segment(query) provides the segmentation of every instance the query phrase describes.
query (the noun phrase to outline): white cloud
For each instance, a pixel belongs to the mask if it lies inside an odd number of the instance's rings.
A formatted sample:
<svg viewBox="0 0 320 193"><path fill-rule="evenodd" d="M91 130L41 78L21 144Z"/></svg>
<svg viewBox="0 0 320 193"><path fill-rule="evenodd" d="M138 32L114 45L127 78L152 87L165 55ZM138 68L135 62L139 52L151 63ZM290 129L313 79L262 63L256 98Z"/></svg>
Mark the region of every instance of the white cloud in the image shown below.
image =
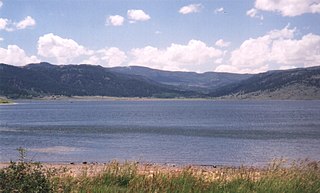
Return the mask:
<svg viewBox="0 0 320 193"><path fill-rule="evenodd" d="M106 21L106 25L118 26L122 26L124 22L125 19L123 19L125 18L119 15L112 15L114 16L109 16Z"/></svg>
<svg viewBox="0 0 320 193"><path fill-rule="evenodd" d="M224 13L224 8L222 7L215 9L214 13L215 11L215 14Z"/></svg>
<svg viewBox="0 0 320 193"><path fill-rule="evenodd" d="M26 18L17 23L5 18L0 18L0 30L12 31L26 29L28 27L32 27L36 25L36 21L30 16L27 16Z"/></svg>
<svg viewBox="0 0 320 193"><path fill-rule="evenodd" d="M279 12L283 16L293 17L307 13L320 13L320 0L255 0L255 8L259 10L266 11Z"/></svg>
<svg viewBox="0 0 320 193"><path fill-rule="evenodd" d="M247 15L253 18L256 17L256 16L258 12L258 10L253 8L249 10L246 12Z"/></svg>
<svg viewBox="0 0 320 193"><path fill-rule="evenodd" d="M219 65L215 70L215 72L231 72L240 73L238 68L235 67L231 65Z"/></svg>
<svg viewBox="0 0 320 193"><path fill-rule="evenodd" d="M258 14L259 13L257 9L253 8L251 9L246 12L246 15L250 16L252 18L257 18L261 20L265 19L264 18L263 16Z"/></svg>
<svg viewBox="0 0 320 193"><path fill-rule="evenodd" d="M213 47L207 46L204 42L197 40L190 40L187 45L174 44L164 49L160 49L150 46L142 48L131 49L131 53L132 59L128 65L138 65L147 66L153 68L161 69L166 70L172 70L195 71L201 72L206 71L212 71L214 68L215 60L219 58L223 55L222 51Z"/></svg>
<svg viewBox="0 0 320 193"><path fill-rule="evenodd" d="M216 41L215 44L216 46L221 47L228 47L231 43L230 42L226 42L222 39L220 39Z"/></svg>
<svg viewBox="0 0 320 193"><path fill-rule="evenodd" d="M279 70L285 70L297 68L294 66L280 66Z"/></svg>
<svg viewBox="0 0 320 193"><path fill-rule="evenodd" d="M127 57L125 53L118 48L114 47L110 47L112 48L103 49L98 51L99 54L101 54L101 60L105 61L109 67L118 66L122 64L126 61Z"/></svg>
<svg viewBox="0 0 320 193"><path fill-rule="evenodd" d="M15 24L10 20L6 18L0 18L0 30L5 30L9 32L10 32L15 30Z"/></svg>
<svg viewBox="0 0 320 193"><path fill-rule="evenodd" d="M19 29L24 29L28 27L32 27L36 25L36 21L30 16L28 16L21 21L16 24L16 28Z"/></svg>
<svg viewBox="0 0 320 193"><path fill-rule="evenodd" d="M180 8L179 13L184 14L184 15L187 14L200 12L200 11L202 7L202 5L200 4L189 4L191 5L184 6Z"/></svg>
<svg viewBox="0 0 320 193"><path fill-rule="evenodd" d="M94 52L94 53L89 59L82 61L82 63L89 64L100 65L106 67L111 67L123 65L127 58L126 54L118 48L114 47L112 47L110 48L101 49L99 50Z"/></svg>
<svg viewBox="0 0 320 193"><path fill-rule="evenodd" d="M142 10L128 10L127 13L128 19L129 19L131 23L133 23L137 21L146 21L152 18Z"/></svg>
<svg viewBox="0 0 320 193"><path fill-rule="evenodd" d="M0 59L1 63L12 64L10 65L22 66L31 63L36 63L41 61L35 56L27 56L24 50L20 48L16 45L8 45L7 49L3 48L0 48Z"/></svg>
<svg viewBox="0 0 320 193"><path fill-rule="evenodd" d="M86 59L81 61L80 63L83 64L99 65L102 65L101 62L100 58L98 56L94 55L90 56L90 57Z"/></svg>
<svg viewBox="0 0 320 193"><path fill-rule="evenodd" d="M272 30L266 34L272 39L290 39L294 38L294 35L296 31L296 28L290 29L289 30L289 26L290 28L289 23L286 27L280 30Z"/></svg>
<svg viewBox="0 0 320 193"><path fill-rule="evenodd" d="M273 43L271 51L271 59L281 64L288 66L293 66L306 67L315 66L320 64L320 35L308 34L304 36L300 40L290 39L281 39Z"/></svg>
<svg viewBox="0 0 320 193"><path fill-rule="evenodd" d="M272 30L265 35L260 37L248 39L241 44L240 48L233 51L229 60L229 63L217 67L215 71L222 71L242 73L256 73L271 70L281 69L291 67L306 67L318 65L320 64L320 35L309 34L305 35L300 39L294 39L296 29L289 29L289 26L286 27L280 30Z"/></svg>
<svg viewBox="0 0 320 193"><path fill-rule="evenodd" d="M0 3L0 9L3 5L3 2L1 0Z"/></svg>
<svg viewBox="0 0 320 193"><path fill-rule="evenodd" d="M0 30L6 29L8 24L8 19L2 18L0 18Z"/></svg>
<svg viewBox="0 0 320 193"><path fill-rule="evenodd" d="M73 40L71 39L65 39L51 33L50 34L46 34L40 37L39 36L38 45L38 54L41 56L48 58L52 58L56 59L57 62L65 64L80 56L93 54L92 53L92 51L88 50Z"/></svg>
<svg viewBox="0 0 320 193"><path fill-rule="evenodd" d="M126 61L127 57L125 53L118 48L114 47L107 48L98 50L92 50L88 49L81 45L80 45L75 41L71 39L65 39L51 33L39 37L38 44L38 55L45 57L47 61L53 59L55 60L50 62L58 62L59 64L78 63L90 64L97 65L101 65L105 67L109 67L122 65Z"/></svg>

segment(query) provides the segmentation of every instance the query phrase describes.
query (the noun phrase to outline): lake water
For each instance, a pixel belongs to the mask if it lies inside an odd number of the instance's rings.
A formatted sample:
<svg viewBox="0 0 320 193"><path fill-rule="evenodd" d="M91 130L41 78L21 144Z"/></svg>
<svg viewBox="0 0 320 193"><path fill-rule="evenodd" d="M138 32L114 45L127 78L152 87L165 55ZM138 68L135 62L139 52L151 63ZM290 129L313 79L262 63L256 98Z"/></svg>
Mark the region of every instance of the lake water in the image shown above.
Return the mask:
<svg viewBox="0 0 320 193"><path fill-rule="evenodd" d="M28 149L28 158L36 161L53 162L106 162L112 160L129 160L133 161L175 164L252 165L265 165L273 159L283 158L290 160L306 159L320 160L320 101L227 101L193 100L127 101L106 100L102 101L73 101L69 100L49 101L28 101L24 100L12 105L0 105L0 161L17 160L17 148L22 147Z"/></svg>

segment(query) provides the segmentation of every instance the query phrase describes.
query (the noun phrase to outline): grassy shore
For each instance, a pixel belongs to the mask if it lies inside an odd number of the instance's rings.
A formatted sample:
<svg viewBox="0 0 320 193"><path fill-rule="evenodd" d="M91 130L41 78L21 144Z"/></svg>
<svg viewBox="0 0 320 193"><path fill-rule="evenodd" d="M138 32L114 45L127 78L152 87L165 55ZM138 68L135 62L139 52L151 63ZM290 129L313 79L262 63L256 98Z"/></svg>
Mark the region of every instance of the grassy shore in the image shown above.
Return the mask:
<svg viewBox="0 0 320 193"><path fill-rule="evenodd" d="M225 193L230 192L256 193L261 192L280 192L301 193L306 192L315 193L320 192L320 162L309 161L287 164L280 162L275 162L264 168L244 167L239 167L235 168L225 167L220 168L193 166L184 167L164 166L148 164L127 163L111 162L107 164L76 164L62 165L31 163L20 161L21 162L11 163L0 169L0 192L108 192L219 192Z"/></svg>

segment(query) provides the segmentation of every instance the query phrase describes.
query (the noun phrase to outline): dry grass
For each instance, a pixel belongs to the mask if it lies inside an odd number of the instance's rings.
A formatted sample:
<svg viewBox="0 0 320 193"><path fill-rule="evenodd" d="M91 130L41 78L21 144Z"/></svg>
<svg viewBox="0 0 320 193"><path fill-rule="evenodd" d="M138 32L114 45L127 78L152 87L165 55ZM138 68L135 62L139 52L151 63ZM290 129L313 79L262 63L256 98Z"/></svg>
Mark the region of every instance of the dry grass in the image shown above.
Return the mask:
<svg viewBox="0 0 320 193"><path fill-rule="evenodd" d="M306 160L299 162L288 163L280 160L274 162L267 167L262 168L250 167L223 167L219 168L195 166L179 167L148 164L138 164L134 162L119 163L115 161L105 164L49 164L35 165L35 169L39 172L39 167L50 183L52 192L153 192L231 192L255 193L264 192L281 192L300 193L306 192L315 193L320 192L320 162ZM1 172L10 166L10 165L0 169ZM25 175L25 170L20 172ZM5 189L1 187L0 192ZM33 171L29 168L28 172Z"/></svg>
<svg viewBox="0 0 320 193"><path fill-rule="evenodd" d="M300 162L296 162L288 164L281 161L275 162L264 168L244 167L233 168L224 167L220 168L192 166L184 167L173 167L156 165L144 164L111 162L105 165L101 164L95 165L82 165L64 166L60 168L50 167L50 170L55 169L50 176L53 186L54 192L288 192L292 193L297 192L306 192L315 193L320 192L320 162L306 161Z"/></svg>

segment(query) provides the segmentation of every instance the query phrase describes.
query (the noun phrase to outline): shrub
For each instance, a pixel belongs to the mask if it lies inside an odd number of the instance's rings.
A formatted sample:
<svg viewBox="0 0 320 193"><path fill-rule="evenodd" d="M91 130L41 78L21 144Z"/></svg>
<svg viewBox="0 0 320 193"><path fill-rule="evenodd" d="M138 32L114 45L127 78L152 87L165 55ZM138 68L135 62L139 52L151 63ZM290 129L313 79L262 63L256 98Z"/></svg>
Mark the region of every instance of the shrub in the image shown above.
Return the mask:
<svg viewBox="0 0 320 193"><path fill-rule="evenodd" d="M52 192L52 190L49 179L47 177L43 169L43 166L39 163L25 162L25 150L21 148L18 149L20 156L20 160L17 162L13 162L11 161L9 166L0 170L0 192L7 193L7 192L40 193L48 193Z"/></svg>

